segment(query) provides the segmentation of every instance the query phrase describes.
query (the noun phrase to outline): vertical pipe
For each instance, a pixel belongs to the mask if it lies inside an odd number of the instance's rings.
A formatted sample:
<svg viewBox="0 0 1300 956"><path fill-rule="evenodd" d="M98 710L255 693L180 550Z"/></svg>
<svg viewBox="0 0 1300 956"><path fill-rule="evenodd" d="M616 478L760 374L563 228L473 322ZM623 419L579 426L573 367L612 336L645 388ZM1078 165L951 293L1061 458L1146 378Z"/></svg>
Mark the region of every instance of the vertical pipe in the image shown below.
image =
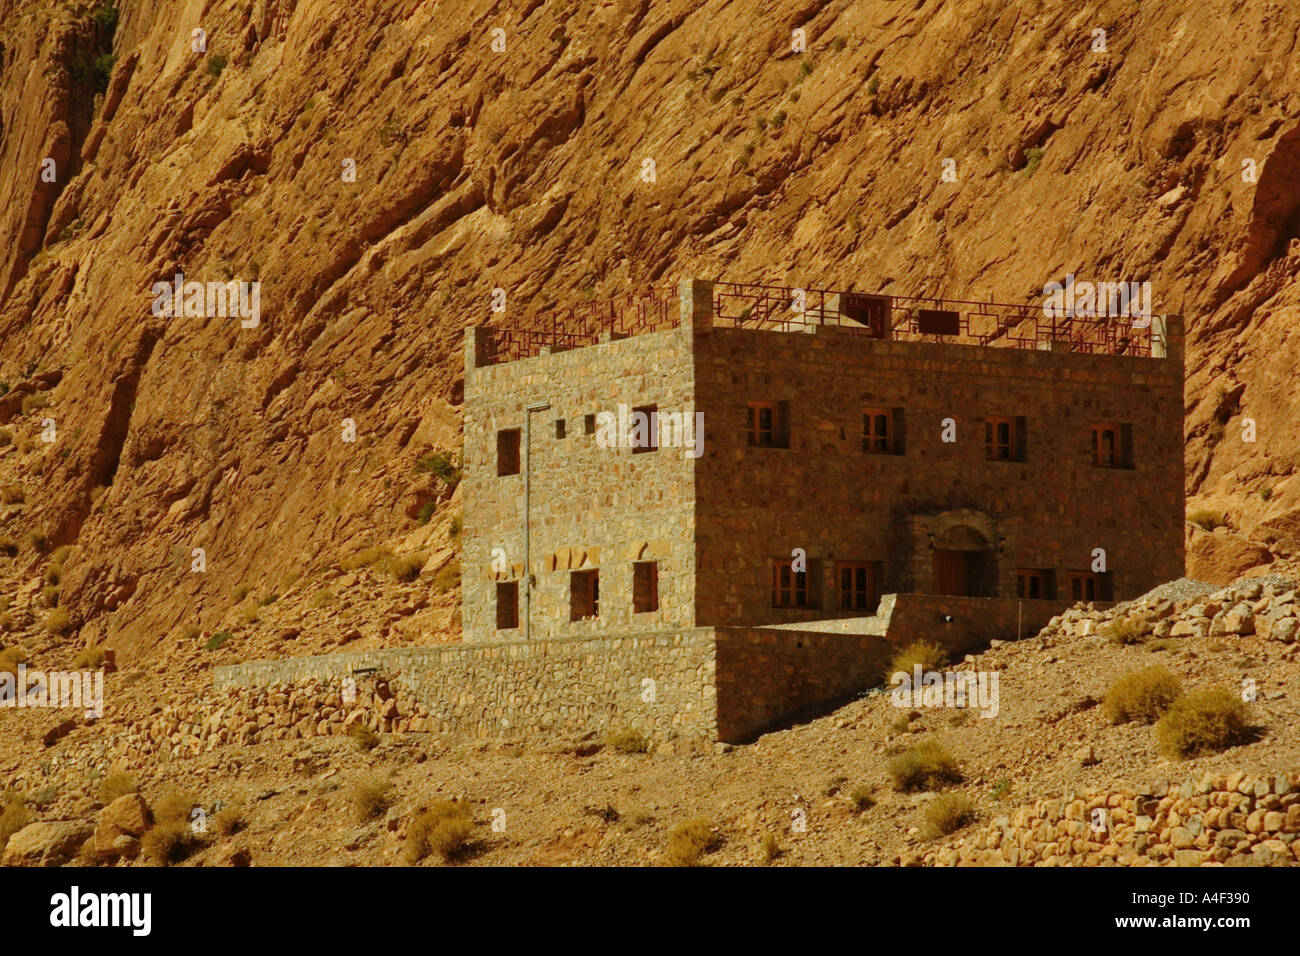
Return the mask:
<svg viewBox="0 0 1300 956"><path fill-rule="evenodd" d="M531 535L530 512L531 488L531 421L533 412L545 410L550 407L550 402L540 402L527 405L524 432L525 458L524 521L525 611L525 640L531 640L531 609L533 586L533 576L531 562Z"/></svg>

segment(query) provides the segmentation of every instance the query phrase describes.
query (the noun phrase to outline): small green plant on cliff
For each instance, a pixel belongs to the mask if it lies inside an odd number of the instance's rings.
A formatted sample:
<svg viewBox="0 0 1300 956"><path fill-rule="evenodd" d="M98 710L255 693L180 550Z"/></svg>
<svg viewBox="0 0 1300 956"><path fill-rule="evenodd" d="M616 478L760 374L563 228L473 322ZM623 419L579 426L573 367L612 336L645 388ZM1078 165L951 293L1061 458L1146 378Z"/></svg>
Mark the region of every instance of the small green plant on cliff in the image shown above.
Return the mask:
<svg viewBox="0 0 1300 956"><path fill-rule="evenodd" d="M225 631L213 633L205 645L205 649L209 651L216 651L226 643L232 636L231 632Z"/></svg>
<svg viewBox="0 0 1300 956"><path fill-rule="evenodd" d="M936 644L924 642L914 642L898 652L890 662L886 675L887 679L895 673L905 673L911 679L916 665L920 665L922 673L939 670L947 663L948 657L946 652Z"/></svg>
<svg viewBox="0 0 1300 956"><path fill-rule="evenodd" d="M911 791L938 789L946 784L960 782L962 777L956 761L936 740L930 739L922 741L891 759L886 766L896 790Z"/></svg>
<svg viewBox="0 0 1300 956"><path fill-rule="evenodd" d="M428 524L436 510L437 504L436 500L431 499L422 505L417 513L416 519L419 524L424 525Z"/></svg>
<svg viewBox="0 0 1300 956"><path fill-rule="evenodd" d="M220 76L228 62L228 58L224 55L212 53L207 59L206 68L209 75L215 78Z"/></svg>
<svg viewBox="0 0 1300 956"><path fill-rule="evenodd" d="M429 473L449 484L457 484L461 474L450 455L445 452L437 451L420 460L417 464L415 469L417 473Z"/></svg>
<svg viewBox="0 0 1300 956"><path fill-rule="evenodd" d="M1215 687L1194 691L1173 702L1157 725L1156 734L1161 751L1167 755L1175 757L1187 757L1219 751L1238 744L1248 742L1252 732L1246 707L1239 695L1226 688Z"/></svg>
<svg viewBox="0 0 1300 956"><path fill-rule="evenodd" d="M1112 724L1121 724L1131 721L1154 722L1182 693L1181 680L1160 664L1145 669L1128 673L1118 679L1103 698L1103 710Z"/></svg>
<svg viewBox="0 0 1300 956"><path fill-rule="evenodd" d="M960 794L945 793L934 799L925 809L923 835L929 839L933 839L950 834L974 821L976 815L974 807L968 798Z"/></svg>
<svg viewBox="0 0 1300 956"><path fill-rule="evenodd" d="M1031 147L1025 151L1026 164L1025 169L1026 175L1031 176L1036 172L1040 165L1044 154L1044 149L1037 147Z"/></svg>
<svg viewBox="0 0 1300 956"><path fill-rule="evenodd" d="M720 835L714 832L712 824L707 818L698 817L678 823L670 829L668 837L667 863L672 866L697 866L705 854L720 848L722 841Z"/></svg>
<svg viewBox="0 0 1300 956"><path fill-rule="evenodd" d="M1200 527L1206 531L1212 531L1219 527L1223 527L1227 525L1226 517L1222 511L1210 509L1199 509L1188 514L1187 519L1191 523Z"/></svg>

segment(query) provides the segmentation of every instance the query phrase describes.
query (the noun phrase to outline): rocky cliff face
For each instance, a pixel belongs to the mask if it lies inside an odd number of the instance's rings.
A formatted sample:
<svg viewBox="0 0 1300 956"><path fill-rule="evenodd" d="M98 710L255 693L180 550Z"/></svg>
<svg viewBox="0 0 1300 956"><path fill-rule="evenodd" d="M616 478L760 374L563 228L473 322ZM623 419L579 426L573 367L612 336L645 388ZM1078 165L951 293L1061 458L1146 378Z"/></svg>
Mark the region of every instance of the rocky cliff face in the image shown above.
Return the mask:
<svg viewBox="0 0 1300 956"><path fill-rule="evenodd" d="M79 645L107 641L129 660L186 626L226 626L244 588L265 593L378 542L447 563L450 485L415 464L457 444L461 329L489 318L493 289L506 289L508 314L607 296L686 276L1030 302L1063 276L1152 282L1155 309L1188 319L1187 490L1192 507L1224 511L1227 529L1189 532L1193 570L1223 575L1300 550L1300 482L1294 479L1300 406L1291 379L1300 345L1300 97L1295 52L1300 10L1290 4L1184 3L820 0L394 1L341 5L323 0L139 0L0 3L0 382L0 420L14 440L2 448L0 532L16 549L3 572L19 628L45 615L53 585ZM181 273L191 282L260 282L258 318L153 315L154 286ZM52 585L45 552L75 545Z"/></svg>

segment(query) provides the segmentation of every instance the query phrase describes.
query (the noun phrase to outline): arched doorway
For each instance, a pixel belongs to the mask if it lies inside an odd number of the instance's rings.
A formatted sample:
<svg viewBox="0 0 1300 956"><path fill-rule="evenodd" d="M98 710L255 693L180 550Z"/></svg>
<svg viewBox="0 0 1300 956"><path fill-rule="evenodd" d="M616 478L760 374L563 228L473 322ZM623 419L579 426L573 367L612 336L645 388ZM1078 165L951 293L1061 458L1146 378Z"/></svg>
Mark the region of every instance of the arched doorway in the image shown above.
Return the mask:
<svg viewBox="0 0 1300 956"><path fill-rule="evenodd" d="M979 531L970 525L956 524L945 529L933 540L933 592L942 595L971 596L986 596L992 593L990 589L997 577L991 542Z"/></svg>

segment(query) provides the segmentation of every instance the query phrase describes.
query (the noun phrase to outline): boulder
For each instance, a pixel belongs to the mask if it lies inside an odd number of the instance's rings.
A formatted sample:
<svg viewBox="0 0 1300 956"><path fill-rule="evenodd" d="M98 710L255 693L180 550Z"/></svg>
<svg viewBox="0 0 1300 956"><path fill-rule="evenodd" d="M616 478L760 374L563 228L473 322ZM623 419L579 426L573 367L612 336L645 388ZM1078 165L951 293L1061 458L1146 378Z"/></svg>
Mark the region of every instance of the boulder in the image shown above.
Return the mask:
<svg viewBox="0 0 1300 956"><path fill-rule="evenodd" d="M53 821L30 824L12 835L5 848L1 865L9 866L57 867L67 863L76 853L92 832L91 825L81 821Z"/></svg>

